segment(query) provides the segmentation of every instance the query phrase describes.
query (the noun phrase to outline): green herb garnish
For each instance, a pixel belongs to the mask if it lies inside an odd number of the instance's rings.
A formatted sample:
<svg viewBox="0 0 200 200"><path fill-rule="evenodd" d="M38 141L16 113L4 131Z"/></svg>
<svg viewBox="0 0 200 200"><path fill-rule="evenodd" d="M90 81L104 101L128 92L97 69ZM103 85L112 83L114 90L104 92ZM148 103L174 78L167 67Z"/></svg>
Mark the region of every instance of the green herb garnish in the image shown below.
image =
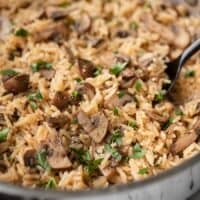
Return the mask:
<svg viewBox="0 0 200 200"><path fill-rule="evenodd" d="M113 114L116 116L119 116L119 112L118 108L115 107L113 110Z"/></svg>
<svg viewBox="0 0 200 200"><path fill-rule="evenodd" d="M21 29L18 29L15 33L16 36L21 37L26 37L30 34L29 33L26 29L23 28L19 28Z"/></svg>
<svg viewBox="0 0 200 200"><path fill-rule="evenodd" d="M44 61L40 60L40 61L35 62L37 63L32 63L31 66L30 66L33 72L37 72L42 69L48 69L48 70L52 69L52 63L51 63Z"/></svg>
<svg viewBox="0 0 200 200"><path fill-rule="evenodd" d="M3 75L14 76L18 74L19 73L12 69L4 69L0 71L0 74Z"/></svg>
<svg viewBox="0 0 200 200"><path fill-rule="evenodd" d="M175 111L175 114L178 116L182 116L183 115L183 111L179 108L178 107Z"/></svg>
<svg viewBox="0 0 200 200"><path fill-rule="evenodd" d="M88 150L79 149L71 148L72 150L76 155L80 163L83 164L86 170L89 175L92 175L101 163L103 159L99 158L101 159L92 159L90 154Z"/></svg>
<svg viewBox="0 0 200 200"><path fill-rule="evenodd" d="M132 150L133 154L131 157L130 155L130 158L139 159L144 157L146 152L145 153L145 149L144 151L139 144L136 144L135 147L134 145Z"/></svg>
<svg viewBox="0 0 200 200"><path fill-rule="evenodd" d="M138 91L139 92L142 88L142 84L140 80L138 80L135 82L135 86L134 84L136 91Z"/></svg>
<svg viewBox="0 0 200 200"><path fill-rule="evenodd" d="M185 73L184 77L186 78L193 77L194 77L196 73L195 70L187 70Z"/></svg>
<svg viewBox="0 0 200 200"><path fill-rule="evenodd" d="M81 78L78 77L76 78L75 79L77 83L81 83L82 79L81 81Z"/></svg>
<svg viewBox="0 0 200 200"><path fill-rule="evenodd" d="M72 93L72 97L76 97L75 98L79 96L81 94L77 91L73 91Z"/></svg>
<svg viewBox="0 0 200 200"><path fill-rule="evenodd" d="M115 160L116 158L116 161L120 161L122 159L122 155L114 148L110 146L112 145L106 144L104 145L104 149L107 153L108 151Z"/></svg>
<svg viewBox="0 0 200 200"><path fill-rule="evenodd" d="M41 150L41 151L37 153L36 158L37 156L37 162L40 167L41 167L45 170L50 170L50 166L47 160L47 153L45 149Z"/></svg>
<svg viewBox="0 0 200 200"><path fill-rule="evenodd" d="M154 98L154 101L157 103L159 103L164 99L166 92L165 90L162 90L156 94Z"/></svg>
<svg viewBox="0 0 200 200"><path fill-rule="evenodd" d="M59 4L59 8L60 7L64 8L69 6L71 4L67 1L62 2L64 3Z"/></svg>
<svg viewBox="0 0 200 200"><path fill-rule="evenodd" d="M138 174L142 175L147 174L149 173L149 169L147 168L143 168L139 170L138 173Z"/></svg>
<svg viewBox="0 0 200 200"><path fill-rule="evenodd" d="M137 22L134 21L130 23L130 28L133 30L138 30L139 26Z"/></svg>
<svg viewBox="0 0 200 200"><path fill-rule="evenodd" d="M119 91L118 93L118 97L121 98L125 95L125 91Z"/></svg>
<svg viewBox="0 0 200 200"><path fill-rule="evenodd" d="M98 76L98 75L102 74L102 69L99 67L97 67L94 72L94 77Z"/></svg>
<svg viewBox="0 0 200 200"><path fill-rule="evenodd" d="M44 99L43 98L42 93L41 95L40 91L36 92L34 92L29 94L28 96L28 100L31 101L36 101Z"/></svg>
<svg viewBox="0 0 200 200"><path fill-rule="evenodd" d="M123 71L127 64L127 62L123 63L118 63L113 66L110 70L110 73L117 76L122 72L120 71Z"/></svg>
<svg viewBox="0 0 200 200"><path fill-rule="evenodd" d="M172 124L173 124L174 117L173 119L173 117L169 117L169 118L166 123L164 123L162 130L164 130L168 129L168 127Z"/></svg>
<svg viewBox="0 0 200 200"><path fill-rule="evenodd" d="M54 178L50 178L45 186L45 189L56 189L57 188L57 184Z"/></svg>
<svg viewBox="0 0 200 200"><path fill-rule="evenodd" d="M35 110L39 107L38 106L36 102L41 101L43 98L42 93L41 95L40 91L36 92L34 92L30 93L27 97L30 105L33 110Z"/></svg>
<svg viewBox="0 0 200 200"><path fill-rule="evenodd" d="M117 130L113 132L109 140L109 142L110 144L115 143L118 145L121 145L122 141L122 135L121 131Z"/></svg>
<svg viewBox="0 0 200 200"><path fill-rule="evenodd" d="M7 140L7 136L10 130L9 128L4 128L0 130L0 142L3 142Z"/></svg>
<svg viewBox="0 0 200 200"><path fill-rule="evenodd" d="M129 126L136 130L138 127L136 121L130 121L128 122L128 126Z"/></svg>

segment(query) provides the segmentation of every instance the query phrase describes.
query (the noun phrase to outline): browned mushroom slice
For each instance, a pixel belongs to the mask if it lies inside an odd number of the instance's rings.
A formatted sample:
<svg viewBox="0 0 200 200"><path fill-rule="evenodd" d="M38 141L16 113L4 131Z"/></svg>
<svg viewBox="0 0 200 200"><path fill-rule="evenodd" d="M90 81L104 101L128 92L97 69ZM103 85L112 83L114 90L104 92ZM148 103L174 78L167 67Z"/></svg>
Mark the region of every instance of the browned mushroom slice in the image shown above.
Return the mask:
<svg viewBox="0 0 200 200"><path fill-rule="evenodd" d="M0 160L0 172L3 173L7 172L8 167L5 162L6 161Z"/></svg>
<svg viewBox="0 0 200 200"><path fill-rule="evenodd" d="M127 94L123 95L125 96L120 97L116 94L113 94L111 97L104 102L104 106L110 108L120 107L123 106L128 103L132 101L133 101L133 97L131 95Z"/></svg>
<svg viewBox="0 0 200 200"><path fill-rule="evenodd" d="M136 80L137 78L135 74L133 69L128 68L124 70L121 72L121 78L122 78L120 82L120 88L125 89L131 87Z"/></svg>
<svg viewBox="0 0 200 200"><path fill-rule="evenodd" d="M151 111L146 111L147 115L153 120L155 120L159 122L165 123L167 121L168 117L162 115L153 110Z"/></svg>
<svg viewBox="0 0 200 200"><path fill-rule="evenodd" d="M78 58L78 66L82 77L84 78L93 77L94 75L95 67L93 63L91 61L80 58Z"/></svg>
<svg viewBox="0 0 200 200"><path fill-rule="evenodd" d="M195 131L191 131L191 132L179 138L178 139L173 145L172 144L171 150L173 154L176 154L181 152L185 149L191 144L196 141L196 140L198 137L198 136Z"/></svg>
<svg viewBox="0 0 200 200"><path fill-rule="evenodd" d="M1 154L8 150L9 148L9 143L7 142L1 142L0 145L0 154Z"/></svg>
<svg viewBox="0 0 200 200"><path fill-rule="evenodd" d="M108 120L104 114L100 112L95 114L90 117L85 114L84 112L80 111L77 116L78 122L82 127L91 137L96 143L100 143L103 139L105 136L107 132L108 126Z"/></svg>
<svg viewBox="0 0 200 200"><path fill-rule="evenodd" d="M79 34L85 33L86 32L90 29L92 22L92 21L89 15L85 13L82 15L81 16L79 20L75 22L75 28Z"/></svg>
<svg viewBox="0 0 200 200"><path fill-rule="evenodd" d="M69 97L66 93L62 92L59 91L58 93L57 91L53 99L53 103L52 101L53 105L55 105L58 109L62 110L66 108L68 106L69 102Z"/></svg>
<svg viewBox="0 0 200 200"><path fill-rule="evenodd" d="M40 28L39 28L33 32L33 38L35 42L39 42L51 40L58 41L64 38L68 35L68 31L67 28L63 22L58 22L60 23L56 23L48 24L44 26L40 26Z"/></svg>
<svg viewBox="0 0 200 200"><path fill-rule="evenodd" d="M94 86L89 83L82 83L84 84L80 84L80 85L77 90L78 90L79 93L83 96L83 95L87 95L90 101L95 95L95 90Z"/></svg>
<svg viewBox="0 0 200 200"><path fill-rule="evenodd" d="M52 70L46 69L42 69L38 72L40 72L40 74L48 80L50 80L54 77L55 73L55 70L51 69Z"/></svg>
<svg viewBox="0 0 200 200"><path fill-rule="evenodd" d="M79 123L86 132L90 132L93 128L93 127L92 123L90 119L87 115L85 115L87 114L82 111L80 111L77 116L78 123Z"/></svg>
<svg viewBox="0 0 200 200"><path fill-rule="evenodd" d="M131 34L126 30L120 30L116 32L116 36L120 38L126 38Z"/></svg>
<svg viewBox="0 0 200 200"><path fill-rule="evenodd" d="M91 117L91 122L93 126L93 129L89 134L96 143L100 143L104 138L107 132L108 126L108 120L104 114L105 113L100 112L98 113L97 113Z"/></svg>
<svg viewBox="0 0 200 200"><path fill-rule="evenodd" d="M65 115L61 115L54 117L50 117L48 118L48 122L50 126L57 129L61 128L65 126L69 120L68 119Z"/></svg>
<svg viewBox="0 0 200 200"><path fill-rule="evenodd" d="M47 160L52 169L65 169L71 167L71 162L67 156L66 153L65 149L62 143L61 138L56 134L58 133L51 133L53 134L48 137L50 137L49 140L48 144L49 146L49 152L52 152L48 156Z"/></svg>
<svg viewBox="0 0 200 200"><path fill-rule="evenodd" d="M31 168L36 166L37 165L36 154L37 153L35 149L30 149L25 152L23 157L24 161L24 165L27 167L31 167Z"/></svg>
<svg viewBox="0 0 200 200"><path fill-rule="evenodd" d="M144 55L140 57L138 61L139 67L147 68L147 67L153 63L153 58L154 60L155 56L153 53L145 53Z"/></svg>
<svg viewBox="0 0 200 200"><path fill-rule="evenodd" d="M46 14L48 18L51 18L55 20L63 18L67 16L69 12L68 10L60 7L50 6L48 7L47 7L45 11L46 11Z"/></svg>
<svg viewBox="0 0 200 200"><path fill-rule="evenodd" d="M25 74L18 74L20 75L10 76L3 76L2 79L4 87L7 91L15 94L22 92L24 92L28 89L29 83L29 75Z"/></svg>

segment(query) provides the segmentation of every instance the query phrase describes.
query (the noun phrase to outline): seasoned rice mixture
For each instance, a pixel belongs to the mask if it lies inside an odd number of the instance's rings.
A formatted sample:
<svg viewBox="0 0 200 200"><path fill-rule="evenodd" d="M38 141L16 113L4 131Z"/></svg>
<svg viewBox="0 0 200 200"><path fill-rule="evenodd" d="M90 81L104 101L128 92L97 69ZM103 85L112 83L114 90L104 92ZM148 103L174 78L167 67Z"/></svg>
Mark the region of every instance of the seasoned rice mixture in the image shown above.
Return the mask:
<svg viewBox="0 0 200 200"><path fill-rule="evenodd" d="M200 152L199 134L200 122L200 98L191 99L178 106L166 98L163 86L170 83L165 72L166 67L165 63L177 57L189 44L200 36L200 19L198 11L192 14L192 6L185 4L172 5L166 1L156 0L56 0L0 0L0 150L0 181L13 183L29 187L39 187L56 189L79 190L93 188L103 188L115 184L124 184L152 176L173 167ZM179 82L179 91L185 92L193 82L200 86L200 70L200 54L197 54L187 63L182 72Z"/></svg>

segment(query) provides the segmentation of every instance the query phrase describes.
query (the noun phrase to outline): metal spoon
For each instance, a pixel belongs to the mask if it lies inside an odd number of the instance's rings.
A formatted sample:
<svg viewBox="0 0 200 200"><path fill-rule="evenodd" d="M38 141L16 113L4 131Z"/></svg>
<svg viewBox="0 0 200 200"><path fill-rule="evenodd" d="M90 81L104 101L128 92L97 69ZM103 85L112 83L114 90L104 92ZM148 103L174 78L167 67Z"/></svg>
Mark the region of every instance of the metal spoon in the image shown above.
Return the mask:
<svg viewBox="0 0 200 200"><path fill-rule="evenodd" d="M200 50L200 38L195 41L188 47L187 47L181 55L176 59L170 62L166 63L167 67L165 71L166 72L168 76L171 81L171 83L165 87L167 93L168 98L169 97L173 96L173 100L174 98L174 94L172 95L173 90L176 82L180 74L180 72L186 61L199 50Z"/></svg>

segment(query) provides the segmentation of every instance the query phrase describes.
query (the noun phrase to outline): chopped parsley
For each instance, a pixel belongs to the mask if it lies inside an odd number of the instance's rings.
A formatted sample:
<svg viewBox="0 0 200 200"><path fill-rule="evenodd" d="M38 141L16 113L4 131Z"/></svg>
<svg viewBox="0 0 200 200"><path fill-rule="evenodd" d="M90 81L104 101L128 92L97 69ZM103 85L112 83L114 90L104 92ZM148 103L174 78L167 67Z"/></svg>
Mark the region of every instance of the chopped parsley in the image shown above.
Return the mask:
<svg viewBox="0 0 200 200"><path fill-rule="evenodd" d="M64 8L69 6L71 4L67 1L62 2L60 5L59 3L59 7L60 7Z"/></svg>
<svg viewBox="0 0 200 200"><path fill-rule="evenodd" d="M41 95L40 91L36 91L38 92L33 92L28 95L27 97L30 105L33 110L36 110L38 107L37 103L35 102L40 101L43 99L42 93Z"/></svg>
<svg viewBox="0 0 200 200"><path fill-rule="evenodd" d="M0 71L0 74L3 75L14 76L18 74L19 73L12 69L4 69Z"/></svg>
<svg viewBox="0 0 200 200"><path fill-rule="evenodd" d="M163 90L159 91L156 95L155 93L154 101L157 103L159 103L164 99L166 92L165 90Z"/></svg>
<svg viewBox="0 0 200 200"><path fill-rule="evenodd" d="M50 178L45 186L45 189L56 189L57 188L57 184L54 178Z"/></svg>
<svg viewBox="0 0 200 200"><path fill-rule="evenodd" d="M82 95L77 91L76 90L72 92L72 97L76 98Z"/></svg>
<svg viewBox="0 0 200 200"><path fill-rule="evenodd" d="M38 61L34 63L30 64L32 65L30 66L33 72L37 72L42 69L48 69L48 70L52 69L52 63L50 63L45 61L39 60L41 61Z"/></svg>
<svg viewBox="0 0 200 200"><path fill-rule="evenodd" d="M109 140L109 142L110 144L115 143L118 145L121 145L122 143L122 133L118 130L117 130L113 132Z"/></svg>
<svg viewBox="0 0 200 200"><path fill-rule="evenodd" d="M195 70L187 70L185 73L184 77L186 78L193 77L194 77L196 73Z"/></svg>
<svg viewBox="0 0 200 200"><path fill-rule="evenodd" d="M15 33L15 36L22 37L26 37L30 34L29 33L26 29L22 28L18 29Z"/></svg>
<svg viewBox="0 0 200 200"><path fill-rule="evenodd" d="M134 30L138 30L139 26L137 22L134 21L130 23L130 29Z"/></svg>
<svg viewBox="0 0 200 200"><path fill-rule="evenodd" d="M143 175L148 174L149 173L149 169L147 168L143 168L139 170L138 173L138 174Z"/></svg>
<svg viewBox="0 0 200 200"><path fill-rule="evenodd" d="M81 83L82 79L81 81L81 78L78 77L76 78L75 79L77 83Z"/></svg>
<svg viewBox="0 0 200 200"><path fill-rule="evenodd" d="M118 93L118 97L121 98L125 95L125 91L119 91Z"/></svg>
<svg viewBox="0 0 200 200"><path fill-rule="evenodd" d="M104 150L107 152L109 152L113 158L117 161L120 161L122 159L122 155L114 148L110 146L112 145L106 144L104 146Z"/></svg>
<svg viewBox="0 0 200 200"><path fill-rule="evenodd" d="M174 118L173 117L169 117L169 118L164 124L162 128L162 130L164 130L168 129L168 128L172 123L173 125Z"/></svg>
<svg viewBox="0 0 200 200"><path fill-rule="evenodd" d="M10 130L9 128L4 128L0 130L0 142L3 142L7 140L7 137Z"/></svg>
<svg viewBox="0 0 200 200"><path fill-rule="evenodd" d="M97 67L94 72L94 77L98 76L98 75L102 74L102 69L99 67Z"/></svg>
<svg viewBox="0 0 200 200"><path fill-rule="evenodd" d="M101 159L92 159L90 154L88 150L79 149L71 148L72 150L76 155L79 161L83 166L84 164L84 166L86 170L89 175L92 175L101 163L103 159L99 158Z"/></svg>
<svg viewBox="0 0 200 200"><path fill-rule="evenodd" d="M135 87L136 91L138 91L139 92L142 88L142 84L140 80L137 80L135 83Z"/></svg>
<svg viewBox="0 0 200 200"><path fill-rule="evenodd" d="M72 124L77 124L78 122L77 118L75 116L71 121Z"/></svg>
<svg viewBox="0 0 200 200"><path fill-rule="evenodd" d="M130 121L128 122L128 126L129 126L136 130L138 127L136 121Z"/></svg>
<svg viewBox="0 0 200 200"><path fill-rule="evenodd" d="M47 160L47 153L45 149L44 149L40 151L39 151L36 156L38 165L41 167L45 170L50 170L50 166Z"/></svg>
<svg viewBox="0 0 200 200"><path fill-rule="evenodd" d="M116 116L119 116L119 112L118 108L115 107L113 110L113 114Z"/></svg>
<svg viewBox="0 0 200 200"><path fill-rule="evenodd" d="M135 147L134 145L132 149L133 155L129 157L131 158L138 159L139 159L144 157L146 152L145 153L145 149L144 151L139 144L135 144Z"/></svg>
<svg viewBox="0 0 200 200"><path fill-rule="evenodd" d="M183 111L179 108L178 107L175 111L175 114L178 116L182 116L183 115Z"/></svg>
<svg viewBox="0 0 200 200"><path fill-rule="evenodd" d="M118 63L113 66L110 70L110 73L117 76L123 71L127 64L127 62L123 63Z"/></svg>

